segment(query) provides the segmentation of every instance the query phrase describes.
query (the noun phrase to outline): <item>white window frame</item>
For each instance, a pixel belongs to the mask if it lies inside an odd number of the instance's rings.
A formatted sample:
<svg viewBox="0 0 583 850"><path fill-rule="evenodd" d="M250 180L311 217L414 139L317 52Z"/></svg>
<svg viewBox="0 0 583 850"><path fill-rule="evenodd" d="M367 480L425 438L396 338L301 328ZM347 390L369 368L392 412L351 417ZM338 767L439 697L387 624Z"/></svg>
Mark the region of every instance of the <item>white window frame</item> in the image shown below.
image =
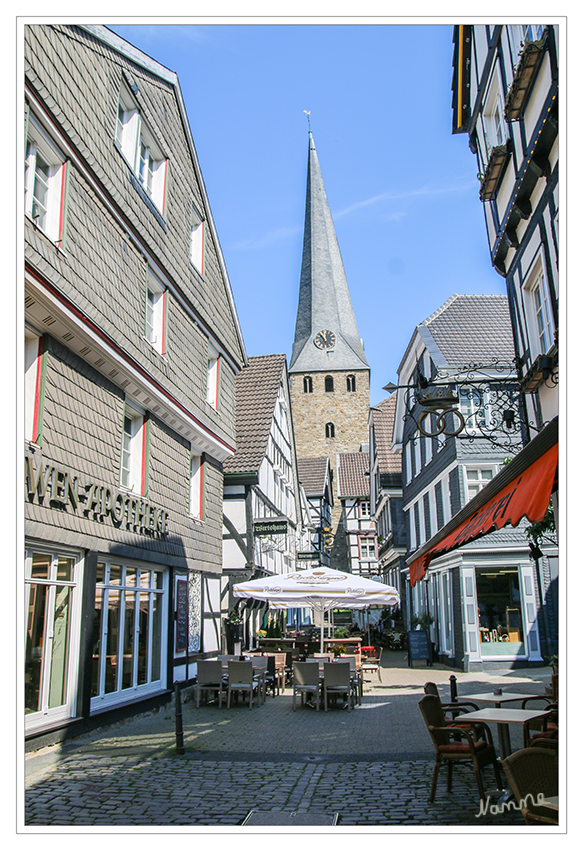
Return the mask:
<svg viewBox="0 0 583 850"><path fill-rule="evenodd" d="M508 137L508 131L504 115L504 104L501 83L497 64L494 68L484 103L483 116L484 125L483 125L486 154L486 161L489 159L492 149L505 143Z"/></svg>
<svg viewBox="0 0 583 850"><path fill-rule="evenodd" d="M200 274L204 275L204 238L205 232L204 221L193 205L191 211L190 255L191 262Z"/></svg>
<svg viewBox="0 0 583 850"><path fill-rule="evenodd" d="M421 447L421 433L415 440L414 448L415 458L415 478L419 475L422 470Z"/></svg>
<svg viewBox="0 0 583 850"><path fill-rule="evenodd" d="M201 454L191 451L190 464L189 515L198 521L203 521L204 517L204 461Z"/></svg>
<svg viewBox="0 0 583 850"><path fill-rule="evenodd" d="M160 678L127 688L119 687L119 679L115 690L106 693L103 686L98 695L91 697L91 712L113 705L123 703L145 694L157 692L165 688L166 682L167 653L168 591L168 569L157 564L134 562L127 559L117 559L108 557L98 559L105 567L104 581L97 584L102 590L102 611L108 611L108 595L110 588L120 593L120 612L118 630L118 666L119 664L119 647L124 645L125 613L125 594L135 592L145 595L148 601L149 621L153 629L153 597L157 596L161 599L159 612L160 622ZM150 573L150 583L155 572L162 575L161 588L152 587L140 588L138 577L134 586L125 584L128 567L137 570L141 569ZM100 683L104 683L104 674L108 624L102 616L100 624L101 631L99 644L103 649L100 653ZM109 581L109 572L112 563L122 567L122 577L119 584L111 585ZM137 645L139 630L139 617L135 616L133 641ZM152 643L153 631L149 628L148 638L149 644L148 659L152 660ZM135 682L136 669L135 665L132 675ZM137 663L137 655L133 662ZM136 599L136 612L138 607Z"/></svg>
<svg viewBox="0 0 583 850"><path fill-rule="evenodd" d="M406 482L407 484L411 483L413 475L412 470L412 455L411 442L410 440L406 443L405 450L405 456L406 478Z"/></svg>
<svg viewBox="0 0 583 850"><path fill-rule="evenodd" d="M65 704L49 709L47 688L50 672L50 664L43 663L43 704L40 710L26 715L25 726L27 730L36 729L52 722L75 716L77 705L77 688L79 657L77 649L79 645L80 611L82 598L81 589L83 585L83 557L79 551L60 546L54 547L44 544L39 545L35 543L26 546L25 575L25 594L27 609L32 584L42 584L47 586L47 598L45 611L54 611L57 587L67 586L71 588L71 618L69 623L68 644L67 696ZM31 574L32 556L37 553L51 557L51 566L48 579L33 579ZM56 567L59 557L73 559L72 581L66 581L57 578ZM45 635L48 639L47 644L51 645L53 637L53 624L45 622Z"/></svg>
<svg viewBox="0 0 583 850"><path fill-rule="evenodd" d="M220 377L221 359L219 354L209 344L207 360L207 392L206 399L208 404L215 410L219 411L220 393Z"/></svg>
<svg viewBox="0 0 583 850"><path fill-rule="evenodd" d="M516 68L520 59L520 55L527 41L536 41L541 38L545 27L541 24L519 24L508 26L514 66Z"/></svg>
<svg viewBox="0 0 583 850"><path fill-rule="evenodd" d="M144 432L145 426L144 415L126 402L124 412L120 466L120 487L131 492L142 494L143 467L144 461Z"/></svg>
<svg viewBox="0 0 583 850"><path fill-rule="evenodd" d="M370 500L359 500L359 517L362 518L369 519L371 516L371 505Z"/></svg>
<svg viewBox="0 0 583 850"><path fill-rule="evenodd" d="M497 464L469 464L464 467L464 483L466 504L480 492L497 474L498 468ZM477 473L477 478L470 479L468 473ZM473 489L477 488L475 493L470 494L470 488ZM483 473L490 473L490 477L484 477Z"/></svg>
<svg viewBox="0 0 583 850"><path fill-rule="evenodd" d="M116 121L115 140L119 149L133 171L144 190L159 210L164 214L166 184L167 160L151 132L144 121L137 105L124 82L121 83Z"/></svg>
<svg viewBox="0 0 583 850"><path fill-rule="evenodd" d="M526 304L527 329L533 362L538 355L545 355L554 343L555 324L551 305L549 288L541 255L539 255L523 286Z"/></svg>
<svg viewBox="0 0 583 850"><path fill-rule="evenodd" d="M372 535L359 535L358 538L359 561L369 562L378 560L377 543L376 537Z"/></svg>
<svg viewBox="0 0 583 850"><path fill-rule="evenodd" d="M34 441L37 436L36 432L38 424L37 396L41 372L41 336L26 327L25 332L25 348L24 352L25 364L25 397L24 401L25 411L25 439L30 442Z"/></svg>
<svg viewBox="0 0 583 850"><path fill-rule="evenodd" d="M459 411L464 416L465 422L465 433L474 434L481 431L477 423L480 419L484 428L489 425L488 412L488 403L489 397L487 392L474 387L470 387L466 388L462 387L459 391Z"/></svg>
<svg viewBox="0 0 583 850"><path fill-rule="evenodd" d="M167 291L152 270L148 268L146 283L145 328L145 337L155 350L161 355L165 355L166 325L166 301Z"/></svg>
<svg viewBox="0 0 583 850"><path fill-rule="evenodd" d="M25 192L25 213L46 236L54 242L58 242L62 237L64 209L65 169L65 158L36 121L33 116L29 114L27 133L24 188Z"/></svg>

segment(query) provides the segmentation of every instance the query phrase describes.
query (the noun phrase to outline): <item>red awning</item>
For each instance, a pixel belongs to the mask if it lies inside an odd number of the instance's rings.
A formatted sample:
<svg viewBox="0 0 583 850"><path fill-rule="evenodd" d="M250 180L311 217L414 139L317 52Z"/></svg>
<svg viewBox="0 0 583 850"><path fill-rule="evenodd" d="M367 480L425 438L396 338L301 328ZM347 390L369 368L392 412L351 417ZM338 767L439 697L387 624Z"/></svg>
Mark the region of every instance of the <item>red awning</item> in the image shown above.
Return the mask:
<svg viewBox="0 0 583 850"><path fill-rule="evenodd" d="M558 458L558 424L556 419L539 435L439 532L414 555L410 565L410 579L412 587L425 575L431 560L488 533L499 529L510 523L515 528L524 516L531 522L538 522L544 518L556 482Z"/></svg>

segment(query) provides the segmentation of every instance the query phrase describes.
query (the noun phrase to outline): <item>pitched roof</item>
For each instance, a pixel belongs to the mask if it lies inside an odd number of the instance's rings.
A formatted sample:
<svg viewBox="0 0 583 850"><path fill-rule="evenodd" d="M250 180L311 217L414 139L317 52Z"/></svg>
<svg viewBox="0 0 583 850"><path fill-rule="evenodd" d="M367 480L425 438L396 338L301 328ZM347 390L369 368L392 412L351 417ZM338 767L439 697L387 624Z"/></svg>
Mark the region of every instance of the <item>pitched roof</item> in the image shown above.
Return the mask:
<svg viewBox="0 0 583 850"><path fill-rule="evenodd" d="M338 477L338 495L340 498L355 497L368 497L370 494L370 480L369 476L365 476L365 471L369 471L370 462L369 455L364 452L357 452L355 453L340 453L337 455Z"/></svg>
<svg viewBox="0 0 583 850"><path fill-rule="evenodd" d="M393 452L392 447L393 432L397 397L397 393L394 394L371 409L375 436L375 441L379 467L382 483L386 486L401 486L402 457L400 452Z"/></svg>
<svg viewBox="0 0 583 850"><path fill-rule="evenodd" d="M307 496L322 496L325 491L328 476L329 460L326 456L319 458L297 458L298 475L300 482L303 486Z"/></svg>
<svg viewBox="0 0 583 850"><path fill-rule="evenodd" d="M269 437L278 394L286 364L286 357L283 353L261 356L249 357L248 366L244 367L236 378L236 450L235 455L224 462L224 475L247 472L252 473L258 472L267 451Z"/></svg>
<svg viewBox="0 0 583 850"><path fill-rule="evenodd" d="M313 138L310 131L304 237L298 308L293 349L289 368L289 372L307 372L337 370L360 370L369 368L357 326L336 234L324 186ZM322 330L331 330L335 336L332 358L326 350L319 350L313 343L315 335Z"/></svg>
<svg viewBox="0 0 583 850"><path fill-rule="evenodd" d="M399 367L401 371L418 332L423 339L434 362L438 368L445 367L461 368L473 364L488 365L500 360L509 365L514 363L515 353L507 295L464 295L454 294L440 308L418 325Z"/></svg>

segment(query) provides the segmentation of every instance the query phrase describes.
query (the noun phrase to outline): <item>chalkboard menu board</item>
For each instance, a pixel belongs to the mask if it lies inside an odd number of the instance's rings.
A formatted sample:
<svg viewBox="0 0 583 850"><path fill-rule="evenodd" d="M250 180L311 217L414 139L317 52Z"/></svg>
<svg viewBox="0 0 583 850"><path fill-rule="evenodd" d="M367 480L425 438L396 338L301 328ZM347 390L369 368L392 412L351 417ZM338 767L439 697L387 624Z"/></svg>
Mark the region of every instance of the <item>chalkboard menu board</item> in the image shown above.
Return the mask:
<svg viewBox="0 0 583 850"><path fill-rule="evenodd" d="M176 652L184 652L187 648L188 599L188 584L186 579L179 579L176 583L176 627L175 646Z"/></svg>
<svg viewBox="0 0 583 850"><path fill-rule="evenodd" d="M426 659L428 664L432 663L431 654L427 631L423 630L410 630L408 633L408 661L410 668L412 665L412 661Z"/></svg>

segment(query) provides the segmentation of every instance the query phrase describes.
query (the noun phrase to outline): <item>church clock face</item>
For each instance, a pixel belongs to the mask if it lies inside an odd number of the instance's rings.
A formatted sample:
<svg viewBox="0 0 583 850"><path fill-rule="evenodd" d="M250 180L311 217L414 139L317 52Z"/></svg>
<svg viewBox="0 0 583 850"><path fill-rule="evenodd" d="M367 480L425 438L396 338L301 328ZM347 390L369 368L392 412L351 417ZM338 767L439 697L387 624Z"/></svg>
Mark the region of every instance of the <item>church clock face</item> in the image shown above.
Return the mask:
<svg viewBox="0 0 583 850"><path fill-rule="evenodd" d="M335 335L332 331L328 330L321 330L314 338L314 345L320 349L328 349L332 348L335 344L336 339Z"/></svg>

